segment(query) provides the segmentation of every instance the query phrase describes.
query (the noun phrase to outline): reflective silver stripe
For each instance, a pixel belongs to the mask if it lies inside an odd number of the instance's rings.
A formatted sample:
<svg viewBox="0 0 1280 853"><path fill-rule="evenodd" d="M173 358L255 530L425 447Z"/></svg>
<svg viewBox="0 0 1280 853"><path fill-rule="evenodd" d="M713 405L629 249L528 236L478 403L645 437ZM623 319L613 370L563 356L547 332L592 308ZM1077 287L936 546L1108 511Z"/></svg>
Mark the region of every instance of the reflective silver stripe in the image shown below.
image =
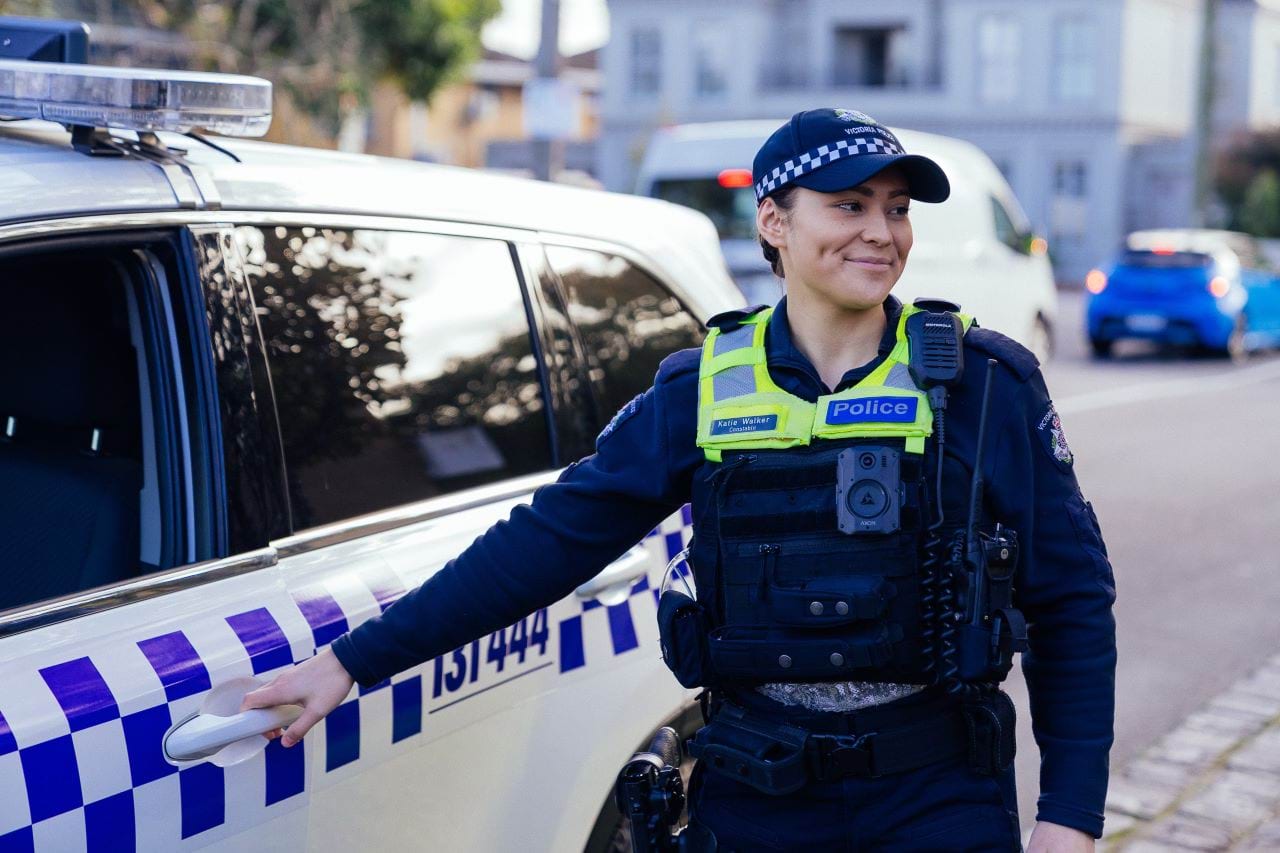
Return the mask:
<svg viewBox="0 0 1280 853"><path fill-rule="evenodd" d="M884 387L890 387L905 390L909 390L914 391L919 390L913 381L908 366L901 363L896 363L889 371L883 383Z"/></svg>
<svg viewBox="0 0 1280 853"><path fill-rule="evenodd" d="M713 395L717 403L726 399L755 393L757 389L754 368L750 365L740 365L725 369L713 375Z"/></svg>
<svg viewBox="0 0 1280 853"><path fill-rule="evenodd" d="M738 349L749 348L752 344L755 329L755 325L745 325L726 333L722 332L717 335L714 341L713 356L719 356Z"/></svg>

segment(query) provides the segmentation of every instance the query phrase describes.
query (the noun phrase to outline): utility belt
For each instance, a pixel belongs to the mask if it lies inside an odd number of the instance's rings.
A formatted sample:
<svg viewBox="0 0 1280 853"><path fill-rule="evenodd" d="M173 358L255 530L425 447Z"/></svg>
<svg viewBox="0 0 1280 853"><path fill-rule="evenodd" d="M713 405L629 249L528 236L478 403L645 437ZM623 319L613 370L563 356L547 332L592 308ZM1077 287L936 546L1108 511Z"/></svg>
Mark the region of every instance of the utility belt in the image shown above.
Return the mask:
<svg viewBox="0 0 1280 853"><path fill-rule="evenodd" d="M763 712L753 699L742 695L743 704L731 699L712 699L709 708L709 722L688 741L688 752L710 769L769 794L782 795L797 791L811 781L825 782L848 778L874 778L914 770L939 761L965 756L973 770L990 775L1007 769L1015 754L1015 713L1011 699L999 690L963 700L929 691L883 705L844 714L786 710L783 714Z"/></svg>

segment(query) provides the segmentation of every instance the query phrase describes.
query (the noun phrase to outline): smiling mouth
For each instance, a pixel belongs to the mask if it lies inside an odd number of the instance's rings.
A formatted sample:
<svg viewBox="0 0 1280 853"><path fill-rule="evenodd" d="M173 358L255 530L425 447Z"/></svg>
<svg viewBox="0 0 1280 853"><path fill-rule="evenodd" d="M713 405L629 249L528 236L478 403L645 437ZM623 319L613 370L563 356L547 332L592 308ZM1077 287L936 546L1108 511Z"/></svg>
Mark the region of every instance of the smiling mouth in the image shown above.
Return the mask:
<svg viewBox="0 0 1280 853"><path fill-rule="evenodd" d="M880 259L858 258L854 259L846 258L845 261L865 269L874 270L887 270L892 266L892 262L885 259Z"/></svg>

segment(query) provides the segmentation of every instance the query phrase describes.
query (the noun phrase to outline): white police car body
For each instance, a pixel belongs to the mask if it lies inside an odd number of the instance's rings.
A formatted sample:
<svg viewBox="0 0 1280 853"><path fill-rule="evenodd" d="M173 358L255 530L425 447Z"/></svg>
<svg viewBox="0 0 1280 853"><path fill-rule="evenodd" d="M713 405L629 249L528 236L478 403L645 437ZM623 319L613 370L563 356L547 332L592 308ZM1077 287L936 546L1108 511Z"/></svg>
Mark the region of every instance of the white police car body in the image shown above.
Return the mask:
<svg viewBox="0 0 1280 853"><path fill-rule="evenodd" d="M172 132L78 134L35 120L0 123L0 279L14 333L0 341L0 511L5 525L0 554L0 850L576 849L600 844L614 827L609 796L615 772L656 727L690 715L690 697L666 672L656 646L655 593L663 567L689 537L688 511L672 517L591 583L539 614L351 697L292 750L239 734L201 737L207 755L166 753L165 736L197 713L234 718L245 678L267 679L374 614L430 575L571 461L585 454L614 409L648 385L663 353L701 340L700 318L740 305L707 218L670 204L447 168L218 138L217 149ZM4 99L5 65L0 62L0 115L17 107Z"/></svg>

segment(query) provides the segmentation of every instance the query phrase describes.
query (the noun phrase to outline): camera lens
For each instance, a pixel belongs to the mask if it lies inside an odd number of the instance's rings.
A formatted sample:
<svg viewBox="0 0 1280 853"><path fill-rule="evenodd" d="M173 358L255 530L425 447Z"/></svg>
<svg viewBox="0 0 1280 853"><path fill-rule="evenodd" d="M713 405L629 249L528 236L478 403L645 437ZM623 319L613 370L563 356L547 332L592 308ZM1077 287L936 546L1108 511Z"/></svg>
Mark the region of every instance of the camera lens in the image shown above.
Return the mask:
<svg viewBox="0 0 1280 853"><path fill-rule="evenodd" d="M862 468L869 469L874 467L876 462L874 454L870 453L862 453L859 458L859 463Z"/></svg>

